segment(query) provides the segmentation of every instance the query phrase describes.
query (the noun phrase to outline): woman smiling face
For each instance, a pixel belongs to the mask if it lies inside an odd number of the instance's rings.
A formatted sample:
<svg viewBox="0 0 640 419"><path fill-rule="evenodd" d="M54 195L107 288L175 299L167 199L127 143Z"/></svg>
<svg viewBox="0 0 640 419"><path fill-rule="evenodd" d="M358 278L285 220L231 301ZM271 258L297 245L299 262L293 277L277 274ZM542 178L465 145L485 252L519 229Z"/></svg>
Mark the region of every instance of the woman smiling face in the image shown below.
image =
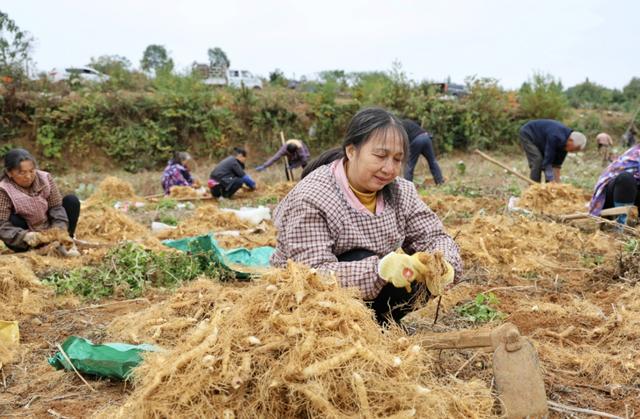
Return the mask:
<svg viewBox="0 0 640 419"><path fill-rule="evenodd" d="M400 173L405 156L405 140L397 130L390 128L374 131L370 138L359 147L352 145L346 146L345 150L347 161L345 168L348 180L356 190L366 193L377 192L393 181Z"/></svg>

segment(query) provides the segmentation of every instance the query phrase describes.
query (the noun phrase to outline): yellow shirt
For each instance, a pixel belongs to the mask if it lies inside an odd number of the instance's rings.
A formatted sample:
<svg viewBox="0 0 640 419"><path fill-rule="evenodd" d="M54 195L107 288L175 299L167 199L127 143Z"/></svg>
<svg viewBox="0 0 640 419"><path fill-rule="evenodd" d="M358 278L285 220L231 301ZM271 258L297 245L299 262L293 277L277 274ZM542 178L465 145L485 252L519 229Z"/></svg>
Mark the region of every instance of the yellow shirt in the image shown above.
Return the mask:
<svg viewBox="0 0 640 419"><path fill-rule="evenodd" d="M364 193L359 191L355 188L349 183L349 187L352 191L356 197L363 205L366 208L372 213L375 214L376 210L377 192L368 193Z"/></svg>

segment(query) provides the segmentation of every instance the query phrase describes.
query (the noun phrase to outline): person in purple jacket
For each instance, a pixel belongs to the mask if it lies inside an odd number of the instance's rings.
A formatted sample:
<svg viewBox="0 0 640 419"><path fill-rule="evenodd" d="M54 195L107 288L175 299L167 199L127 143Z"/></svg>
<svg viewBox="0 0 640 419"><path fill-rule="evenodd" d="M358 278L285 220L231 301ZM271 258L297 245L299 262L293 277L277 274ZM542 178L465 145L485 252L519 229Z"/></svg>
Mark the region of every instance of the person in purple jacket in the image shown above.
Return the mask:
<svg viewBox="0 0 640 419"><path fill-rule="evenodd" d="M300 139L288 139L272 157L263 164L255 168L259 173L272 165L281 158L286 155L288 162L288 169L292 169L300 167L304 169L305 168L310 157L310 153L306 145Z"/></svg>
<svg viewBox="0 0 640 419"><path fill-rule="evenodd" d="M570 129L558 121L547 119L531 120L520 129L520 141L527 158L530 170L530 178L537 182L541 182L541 175L543 171L547 182L560 182L560 170L568 152L584 151L587 140L584 134Z"/></svg>

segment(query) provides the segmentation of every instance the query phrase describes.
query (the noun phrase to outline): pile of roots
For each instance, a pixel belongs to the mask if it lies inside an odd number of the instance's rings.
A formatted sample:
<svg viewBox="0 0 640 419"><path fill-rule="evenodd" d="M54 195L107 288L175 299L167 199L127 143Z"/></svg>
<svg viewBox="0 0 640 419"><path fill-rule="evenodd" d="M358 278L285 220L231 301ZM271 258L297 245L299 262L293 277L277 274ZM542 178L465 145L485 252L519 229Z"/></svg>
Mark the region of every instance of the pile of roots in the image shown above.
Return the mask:
<svg viewBox="0 0 640 419"><path fill-rule="evenodd" d="M172 239L200 235L222 230L244 230L249 228L250 224L242 221L231 212L221 211L216 204L205 204L198 207L193 215L187 219L179 223L176 229L164 230L156 236L162 239Z"/></svg>
<svg viewBox="0 0 640 419"><path fill-rule="evenodd" d="M398 329L382 330L354 290L341 288L334 277L323 276L305 268L291 265L285 270L274 270L263 277L262 281L240 288L195 282L167 302L120 320L111 329L142 340L161 343L168 351L147 355L143 364L135 370L134 391L122 406L101 412L102 417L142 418L147 417L346 417L485 417L490 415L493 403L489 389L479 381L462 382L452 378L438 380L431 374L438 357L424 350L415 340Z"/></svg>
<svg viewBox="0 0 640 419"><path fill-rule="evenodd" d="M171 187L169 196L172 198L198 198L204 196L197 190L192 187L188 186L175 186Z"/></svg>
<svg viewBox="0 0 640 419"><path fill-rule="evenodd" d="M447 219L451 216L459 217L462 215L474 215L481 211L496 211L502 204L498 200L487 198L471 198L463 196L454 195L430 194L421 198L428 206L432 210L442 219Z"/></svg>
<svg viewBox="0 0 640 419"><path fill-rule="evenodd" d="M605 255L615 250L611 248L609 239L601 232L586 234L575 228L563 224L538 221L521 216L499 215L501 216L478 216L461 226L457 232L453 232L461 249L463 258L467 263L471 262L488 268L493 271L503 271L520 273L531 272L549 272L560 269L570 264L580 266L580 258L589 255Z"/></svg>
<svg viewBox="0 0 640 419"><path fill-rule="evenodd" d="M76 233L76 237L82 240L99 243L109 243L113 244L127 240L138 242L152 248L161 248L163 247L159 240L152 235L149 229L136 222L125 214L107 205L94 205L83 209L79 219Z"/></svg>
<svg viewBox="0 0 640 419"><path fill-rule="evenodd" d="M518 206L532 211L536 213L548 215L566 215L579 212L586 212L586 199L583 191L569 184L549 183L544 184L536 184L529 187L523 194L518 202Z"/></svg>
<svg viewBox="0 0 640 419"><path fill-rule="evenodd" d="M88 198L84 204L87 206L91 206L97 204L102 204L106 203L110 204L114 201L126 201L131 202L142 201L142 199L137 196L131 184L114 176L108 176L101 182L95 192Z"/></svg>
<svg viewBox="0 0 640 419"><path fill-rule="evenodd" d="M40 283L33 271L28 262L23 259L16 256L8 255L2 255L0 258L0 320L15 320L19 315L28 314L39 314L44 307L48 305L48 301L53 294L52 291Z"/></svg>

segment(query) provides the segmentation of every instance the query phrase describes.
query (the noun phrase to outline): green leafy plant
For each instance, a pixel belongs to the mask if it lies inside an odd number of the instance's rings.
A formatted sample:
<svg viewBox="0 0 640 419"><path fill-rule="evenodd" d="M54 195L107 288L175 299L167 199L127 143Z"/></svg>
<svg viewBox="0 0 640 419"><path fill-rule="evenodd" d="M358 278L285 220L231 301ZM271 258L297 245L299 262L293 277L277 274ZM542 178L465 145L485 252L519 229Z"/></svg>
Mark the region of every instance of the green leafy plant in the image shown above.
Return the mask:
<svg viewBox="0 0 640 419"><path fill-rule="evenodd" d="M462 316L465 319L472 322L488 322L504 318L505 314L501 312L497 309L499 302L495 294L490 292L488 293L479 293L473 300L455 308L458 314Z"/></svg>
<svg viewBox="0 0 640 419"><path fill-rule="evenodd" d="M634 253L640 249L640 241L637 239L631 239L625 243L624 247L624 251L628 253Z"/></svg>
<svg viewBox="0 0 640 419"><path fill-rule="evenodd" d="M159 222L163 223L168 225L175 226L179 223L178 222L177 218L173 215L169 214L161 214L159 217Z"/></svg>
<svg viewBox="0 0 640 419"><path fill-rule="evenodd" d="M156 206L156 210L160 211L163 210L172 210L176 208L178 203L176 200L168 197L163 197L163 198L159 200Z"/></svg>
<svg viewBox="0 0 640 419"><path fill-rule="evenodd" d="M137 244L129 242L121 245L109 251L101 265L93 267L82 267L66 272L55 272L43 279L44 283L53 287L58 294L74 294L92 300L118 295L133 298L139 296L149 287L173 288L200 275L206 275L214 277L220 277L220 272L205 259L179 252L155 252L148 250Z"/></svg>

